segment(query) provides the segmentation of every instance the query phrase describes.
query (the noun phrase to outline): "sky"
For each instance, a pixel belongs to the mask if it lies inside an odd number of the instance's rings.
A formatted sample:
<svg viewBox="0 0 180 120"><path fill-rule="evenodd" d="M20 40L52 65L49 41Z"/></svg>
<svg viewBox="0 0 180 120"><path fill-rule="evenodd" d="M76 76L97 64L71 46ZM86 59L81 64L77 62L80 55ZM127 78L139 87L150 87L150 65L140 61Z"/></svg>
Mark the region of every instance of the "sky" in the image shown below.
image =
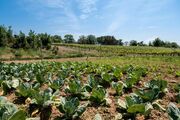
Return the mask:
<svg viewBox="0 0 180 120"><path fill-rule="evenodd" d="M33 30L37 33L42 33L46 32L53 35L56 34L63 36L66 34L73 34L76 39L81 35L87 35L92 34L97 36L108 35L112 35L119 39L123 39L123 41L135 40L139 41L143 41L147 43L153 40L158 37L165 41L171 41L176 42L180 45L180 0L0 0L0 24L7 26L12 26L15 34L18 34L20 30L21 30L27 34L31 28Z"/></svg>

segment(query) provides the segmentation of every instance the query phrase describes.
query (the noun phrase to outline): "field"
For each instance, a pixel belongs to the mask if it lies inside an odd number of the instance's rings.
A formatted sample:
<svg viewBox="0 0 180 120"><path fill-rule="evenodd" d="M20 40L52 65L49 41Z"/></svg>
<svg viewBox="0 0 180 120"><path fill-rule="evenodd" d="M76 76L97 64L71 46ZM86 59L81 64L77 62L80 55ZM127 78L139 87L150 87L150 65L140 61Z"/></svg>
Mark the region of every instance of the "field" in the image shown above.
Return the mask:
<svg viewBox="0 0 180 120"><path fill-rule="evenodd" d="M42 49L43 50L38 49L37 50L31 49L14 49L6 47L4 48L0 48L0 60L5 60L3 61L12 60L21 60L48 59L68 58L81 57L108 57L127 56L180 56L180 49L178 48L174 49L176 48L153 47L143 46L144 47L138 46L121 46L115 45L117 46L107 45L100 45L102 46L96 45L89 45L71 44L53 44L50 50Z"/></svg>
<svg viewBox="0 0 180 120"><path fill-rule="evenodd" d="M84 51L84 53L87 53L88 50L90 54L91 53L95 56L108 56L106 57L113 56L121 56L138 55L146 55L144 56L151 55L160 55L164 56L165 55L176 56L180 56L180 50L178 47L177 49L173 48L156 47L142 46L121 46L115 45L117 46L109 45L89 45L71 44L55 44L53 45L60 46L65 46L71 48L78 49L80 51Z"/></svg>
<svg viewBox="0 0 180 120"><path fill-rule="evenodd" d="M40 120L55 120L69 120L73 119L82 120L125 120L129 119L134 120L180 120L180 59L180 49L145 47L98 46L86 45L80 45L72 44L68 45L60 44L55 44L52 46L57 46L59 51L55 59L38 59L27 60L29 59L21 60L22 59L13 60L8 58L0 64L0 120Z"/></svg>

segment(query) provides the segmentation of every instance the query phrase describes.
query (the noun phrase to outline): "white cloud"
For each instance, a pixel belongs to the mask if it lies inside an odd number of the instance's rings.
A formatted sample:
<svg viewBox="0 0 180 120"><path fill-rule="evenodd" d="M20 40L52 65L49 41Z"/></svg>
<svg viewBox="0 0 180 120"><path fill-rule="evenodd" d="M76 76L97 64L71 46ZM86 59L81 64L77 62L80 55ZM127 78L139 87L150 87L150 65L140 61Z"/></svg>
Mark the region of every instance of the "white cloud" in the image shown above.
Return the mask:
<svg viewBox="0 0 180 120"><path fill-rule="evenodd" d="M109 19L109 22L107 28L106 33L112 33L110 34L116 33L122 28L120 27L124 28L124 26L128 27L130 23L132 25L130 26L134 29L133 27L136 27L136 29L140 26L146 27L148 29L154 29L158 27L156 26L148 26L147 27L148 22L153 22L149 20L154 20L159 21L157 20L163 19L163 15L159 15L158 14L158 11L162 10L165 6L166 8L169 2L170 4L171 0L158 0L160 1L154 0L149 0L151 1L143 0L120 0L122 1L116 0L111 0L113 1L109 1L109 3L105 6L103 7L105 12L106 10L107 12L108 13L104 15L107 16L107 14L109 14L111 15L107 17L110 18L110 17L113 19ZM153 13L157 13L158 16L154 16L157 15ZM133 26L134 25L136 26Z"/></svg>
<svg viewBox="0 0 180 120"><path fill-rule="evenodd" d="M79 3L79 8L81 12L80 18L83 19L85 19L89 17L91 13L97 10L96 6L97 0L77 0L78 5Z"/></svg>
<svg viewBox="0 0 180 120"><path fill-rule="evenodd" d="M164 36L167 34L161 35L164 33L158 30L165 28L167 22L173 19L168 12L162 12L172 4L174 0L114 0L17 0L22 4L21 8L25 9L29 13L32 18L37 20L37 26L41 25L48 31L52 33L64 34L67 33L72 33L80 35L84 33L91 34L93 33L97 35L104 35L109 34L117 36L122 35L119 37L126 37L126 39L134 39L134 38L143 40L148 41L155 38L153 35L159 35ZM173 24L170 21L169 24ZM176 16L176 13L173 14Z"/></svg>
<svg viewBox="0 0 180 120"><path fill-rule="evenodd" d="M26 5L26 8L23 8L29 13L34 15L39 21L43 21L47 26L48 24L49 29L53 29L52 30L57 33L63 29L65 30L63 31L70 31L70 30L74 31L79 29L79 21L78 16L74 13L76 12L72 10L73 6L72 1L68 0L69 1L63 0L23 0L24 1L22 4L23 6Z"/></svg>

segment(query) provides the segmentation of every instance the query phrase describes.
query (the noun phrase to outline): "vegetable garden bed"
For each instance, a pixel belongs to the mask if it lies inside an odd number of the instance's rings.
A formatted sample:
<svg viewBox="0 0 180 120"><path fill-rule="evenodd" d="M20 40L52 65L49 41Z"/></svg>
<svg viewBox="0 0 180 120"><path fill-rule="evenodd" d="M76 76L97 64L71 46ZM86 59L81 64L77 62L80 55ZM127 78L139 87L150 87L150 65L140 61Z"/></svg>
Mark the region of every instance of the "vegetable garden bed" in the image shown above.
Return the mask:
<svg viewBox="0 0 180 120"><path fill-rule="evenodd" d="M164 120L168 119L173 120L179 120L180 118L179 104L180 100L180 85L178 81L174 84L156 77L152 79L148 79L147 75L149 74L148 68L142 67L135 67L131 65L121 67L108 65L102 65L86 62L67 62L63 63L53 62L40 62L38 63L17 64L13 63L8 64L4 63L0 63L0 116L0 120L33 120L37 119L46 120L50 119L65 120L71 119L94 120L105 120L134 119L141 120L145 119L154 120L160 119Z"/></svg>

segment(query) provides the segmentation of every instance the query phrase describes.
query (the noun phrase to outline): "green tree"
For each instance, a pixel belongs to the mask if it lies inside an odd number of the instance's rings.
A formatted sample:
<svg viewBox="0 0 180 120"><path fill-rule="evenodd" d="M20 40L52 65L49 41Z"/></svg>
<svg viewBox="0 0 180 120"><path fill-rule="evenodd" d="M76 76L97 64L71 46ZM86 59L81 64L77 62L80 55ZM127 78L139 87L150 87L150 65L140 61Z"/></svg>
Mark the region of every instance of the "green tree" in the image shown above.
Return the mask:
<svg viewBox="0 0 180 120"><path fill-rule="evenodd" d="M172 48L176 48L180 47L176 42L172 42L171 45Z"/></svg>
<svg viewBox="0 0 180 120"><path fill-rule="evenodd" d="M15 39L16 41L14 45L12 46L15 48L25 48L26 49L30 47L30 46L27 41L26 38L25 34L21 31L20 30L19 35L15 35Z"/></svg>
<svg viewBox="0 0 180 120"><path fill-rule="evenodd" d="M97 43L96 38L94 35L88 35L87 38L87 43L85 44L96 44Z"/></svg>
<svg viewBox="0 0 180 120"><path fill-rule="evenodd" d="M123 46L124 44L122 41L124 40L120 39L118 41L118 45Z"/></svg>
<svg viewBox="0 0 180 120"><path fill-rule="evenodd" d="M130 46L137 46L138 44L139 43L135 40L131 40L130 42Z"/></svg>
<svg viewBox="0 0 180 120"><path fill-rule="evenodd" d="M118 40L115 40L117 39L113 36L100 36L102 37L98 37L97 40L98 43L104 45L117 45L118 44Z"/></svg>
<svg viewBox="0 0 180 120"><path fill-rule="evenodd" d="M15 41L13 35L13 31L11 26L9 26L7 32L7 45L8 47L12 47Z"/></svg>
<svg viewBox="0 0 180 120"><path fill-rule="evenodd" d="M73 37L73 35L69 34L68 34L64 36L64 42L67 43L74 43L75 41Z"/></svg>
<svg viewBox="0 0 180 120"><path fill-rule="evenodd" d="M78 43L81 44L87 44L87 37L83 35L81 35L80 37L79 35Z"/></svg>
<svg viewBox="0 0 180 120"><path fill-rule="evenodd" d="M160 38L156 38L152 43L153 46L157 47L161 47L165 45L164 40L163 42Z"/></svg>
<svg viewBox="0 0 180 120"><path fill-rule="evenodd" d="M50 35L49 35L46 33L42 33L38 35L39 37L40 42L41 40L41 48L43 48L50 49L51 47L51 39Z"/></svg>
<svg viewBox="0 0 180 120"><path fill-rule="evenodd" d="M5 26L1 25L0 28L0 47L5 47L6 46L7 38L7 30Z"/></svg>
<svg viewBox="0 0 180 120"><path fill-rule="evenodd" d="M139 45L137 46L148 46L145 44L144 43L142 40L141 42L136 43Z"/></svg>
<svg viewBox="0 0 180 120"><path fill-rule="evenodd" d="M57 43L62 43L63 41L61 37L62 36L56 35L52 36L51 37L52 42Z"/></svg>
<svg viewBox="0 0 180 120"><path fill-rule="evenodd" d="M36 48L37 44L36 46L36 35L34 31L30 30L27 37L27 41L31 48Z"/></svg>

